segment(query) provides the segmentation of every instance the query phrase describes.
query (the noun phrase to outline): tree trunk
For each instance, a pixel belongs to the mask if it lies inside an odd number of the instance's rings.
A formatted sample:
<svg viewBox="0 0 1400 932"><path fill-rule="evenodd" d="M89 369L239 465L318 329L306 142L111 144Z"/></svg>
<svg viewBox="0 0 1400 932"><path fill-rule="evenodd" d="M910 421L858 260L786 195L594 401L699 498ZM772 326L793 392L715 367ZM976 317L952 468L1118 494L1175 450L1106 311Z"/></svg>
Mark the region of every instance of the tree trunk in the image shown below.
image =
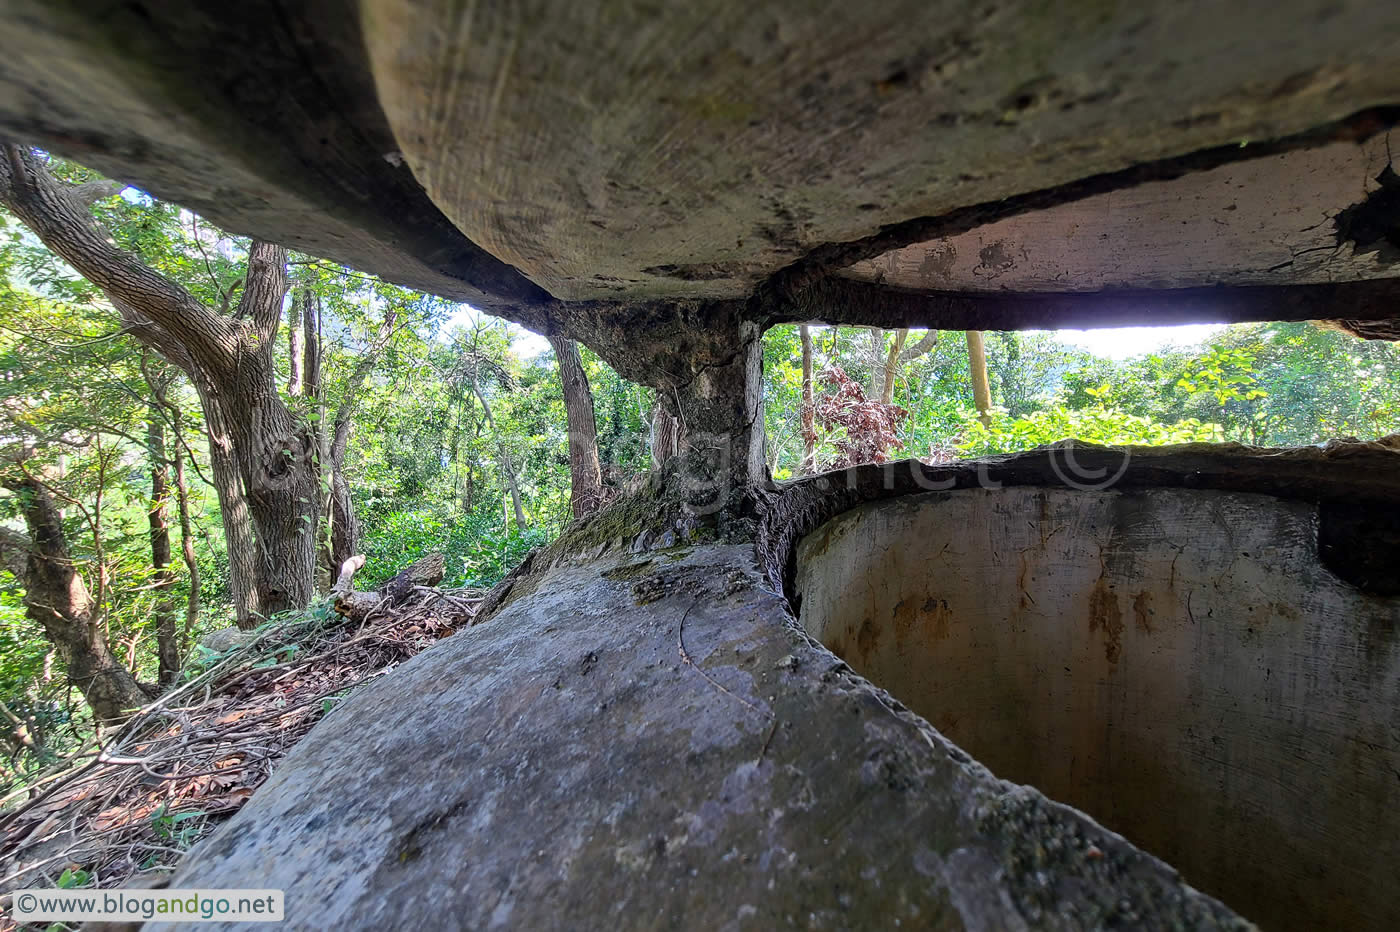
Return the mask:
<svg viewBox="0 0 1400 932"><path fill-rule="evenodd" d="M206 400L205 392L193 380L203 403L210 462L210 478L219 502L220 516L229 571L229 586L236 622L240 629L253 628L260 614L257 587L257 542L244 483L232 453L232 439L226 426L222 407L216 400Z"/></svg>
<svg viewBox="0 0 1400 932"><path fill-rule="evenodd" d="M304 288L301 293L302 299L303 337L303 395L319 400L321 388L321 311L319 298L308 288Z"/></svg>
<svg viewBox="0 0 1400 932"><path fill-rule="evenodd" d="M800 327L802 351L802 383L801 430L803 445L803 457L801 470L804 475L813 474L816 470L816 448L815 407L813 381L813 341L809 325L803 323Z"/></svg>
<svg viewBox="0 0 1400 932"><path fill-rule="evenodd" d="M344 463L351 426L351 401L348 397L342 403L338 412L327 461L330 477L329 515L330 525L330 553L332 568L341 566L359 550L360 526L354 510L350 486L344 471Z"/></svg>
<svg viewBox="0 0 1400 932"><path fill-rule="evenodd" d="M289 375L287 387L288 395L294 397L301 395L304 387L303 362L303 342L301 293L293 293L287 310Z"/></svg>
<svg viewBox="0 0 1400 932"><path fill-rule="evenodd" d="M396 327L397 312L390 306L385 311L377 338L362 354L348 379L337 411L328 446L323 447L322 462L330 477L328 510L330 525L330 569L333 573L359 550L360 527L354 508L350 485L343 469L360 390L376 363L379 355L392 337ZM319 351L317 357L307 359L308 375L314 362L317 369L316 381L319 385Z"/></svg>
<svg viewBox="0 0 1400 932"><path fill-rule="evenodd" d="M174 467L175 497L181 532L181 555L189 576L189 591L187 597L184 628L181 639L180 652L188 648L197 623L200 606L200 571L194 547L193 531L189 505L189 490L185 464L185 455L188 449L183 432L183 410L169 398L168 389L171 382L157 377L148 370L146 357L142 356L142 371L157 403L168 414L174 442Z"/></svg>
<svg viewBox="0 0 1400 932"><path fill-rule="evenodd" d="M508 490L511 503L513 507L515 523L518 531L524 531L528 526L525 516L514 470L514 465L508 448L499 433L490 405L480 387L476 370L473 368L471 380L473 391L482 405L485 418L496 440L502 475Z"/></svg>
<svg viewBox="0 0 1400 932"><path fill-rule="evenodd" d="M868 330L869 342L870 378L866 394L867 398L874 399L880 392L884 379L886 352L885 335L886 331L880 328L871 328Z"/></svg>
<svg viewBox="0 0 1400 932"><path fill-rule="evenodd" d="M78 688L92 709L96 721L102 724L118 723L147 701L149 697L107 644L100 612L80 575L75 570L62 525L62 519L49 491L28 474L19 479L6 479L5 486L16 493L29 531L30 546L25 575L25 603L28 617L41 626L67 666L69 681Z"/></svg>
<svg viewBox="0 0 1400 932"><path fill-rule="evenodd" d="M54 179L36 154L9 144L0 165L0 200L45 243L106 295L136 338L188 373L203 404L209 435L211 461L229 555L231 588L239 627L247 630L272 613L307 604L314 590L315 536L319 507L314 436L305 423L293 417L278 395L273 350L287 286L285 248L256 240L250 245L245 282L236 313L225 317L196 300L190 293L117 248L73 192ZM303 305L305 322L313 322L318 312L312 305Z"/></svg>
<svg viewBox="0 0 1400 932"><path fill-rule="evenodd" d="M897 331L895 341L886 358L882 390L880 396L882 403L888 405L893 403L893 396L896 379L902 366L933 349L937 342L937 330L930 330L912 346L905 346L909 332L909 328L902 328Z"/></svg>
<svg viewBox="0 0 1400 932"><path fill-rule="evenodd" d="M509 453L502 443L501 448L501 461L502 471L506 478L517 531L523 531L529 526L523 510L521 497L514 472L514 465Z"/></svg>
<svg viewBox="0 0 1400 932"><path fill-rule="evenodd" d="M153 572L152 590L156 598L155 616L158 663L158 681L163 687L175 683L181 665L181 652L175 617L175 604L170 592L176 581L176 574L170 569L171 551L169 524L169 479L163 423L158 413L153 408L148 421L147 445L150 458L151 492L148 520Z"/></svg>
<svg viewBox="0 0 1400 932"><path fill-rule="evenodd" d="M658 468L679 453L682 437L680 422L666 410L665 406L658 401L654 407L651 423L651 451L653 467Z"/></svg>
<svg viewBox="0 0 1400 932"><path fill-rule="evenodd" d="M979 419L984 426L989 426L991 422L990 412L992 405L988 378L984 339L982 331L966 331L974 402Z"/></svg>
<svg viewBox="0 0 1400 932"><path fill-rule="evenodd" d="M881 402L887 405L892 404L894 387L898 371L900 356L909 333L909 328L901 328L896 331L895 339L888 351L882 371L882 383L880 397Z"/></svg>
<svg viewBox="0 0 1400 932"><path fill-rule="evenodd" d="M548 336L558 362L567 418L571 483L571 501L574 518L581 518L600 507L603 495L601 470L598 452L596 420L592 393L577 345L572 341L558 336Z"/></svg>
<svg viewBox="0 0 1400 932"><path fill-rule="evenodd" d="M181 529L181 552L189 577L184 626L181 641L182 651L188 648L198 621L201 596L200 590L201 580L200 571L194 546L194 539L189 504L189 491L182 444L180 441L180 419L177 415L174 425L177 442L174 460L175 464L175 488L178 516Z"/></svg>

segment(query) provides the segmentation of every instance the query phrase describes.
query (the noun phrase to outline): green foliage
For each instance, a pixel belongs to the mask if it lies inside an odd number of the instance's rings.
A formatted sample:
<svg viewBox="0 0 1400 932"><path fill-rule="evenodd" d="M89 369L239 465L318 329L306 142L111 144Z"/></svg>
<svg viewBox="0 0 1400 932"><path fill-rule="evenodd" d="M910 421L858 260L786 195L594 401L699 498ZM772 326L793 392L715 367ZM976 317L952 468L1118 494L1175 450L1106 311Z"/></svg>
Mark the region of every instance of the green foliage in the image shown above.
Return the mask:
<svg viewBox="0 0 1400 932"><path fill-rule="evenodd" d="M167 846L183 850L189 848L198 840L201 829L200 821L206 816L203 811L188 811L171 814L163 803L151 816L152 831L156 838Z"/></svg>
<svg viewBox="0 0 1400 932"><path fill-rule="evenodd" d="M1267 397L1267 393L1257 387L1258 381L1253 369L1255 356L1241 347L1213 347L1189 364L1186 372L1177 380L1177 387L1190 394L1208 392L1222 406L1231 401L1249 401Z"/></svg>
<svg viewBox="0 0 1400 932"><path fill-rule="evenodd" d="M1058 342L1051 333L986 333L989 378L997 408L986 428L971 413L971 389L965 339L961 332L940 333L935 350L901 367L894 401L910 412L899 439L910 456L935 459L1017 450L1068 437L1103 443L1162 443L1233 440L1262 445L1303 445L1341 436L1372 438L1400 431L1400 350L1392 343L1360 341L1346 334L1302 322L1229 326L1201 347L1167 350L1124 360L1103 359ZM800 467L800 348L796 327L774 328L765 337L765 409L769 464L776 479L794 475ZM866 379L874 358L867 332L848 328L814 328L817 372L834 365ZM831 461L831 438L819 430L819 463Z"/></svg>
<svg viewBox="0 0 1400 932"><path fill-rule="evenodd" d="M70 868L65 868L57 880L55 886L59 889L75 889L87 886L91 881L91 875L85 870Z"/></svg>
<svg viewBox="0 0 1400 932"><path fill-rule="evenodd" d="M380 585L406 566L432 552L445 552L446 574L443 586L487 587L499 580L532 549L547 544L553 536L548 529L532 528L520 531L506 524L501 515L468 514L450 518L430 510L392 512L383 516L367 530L362 545L367 558L366 569L356 578L359 584L368 587Z"/></svg>
<svg viewBox="0 0 1400 932"><path fill-rule="evenodd" d="M1069 438L1106 445L1161 445L1178 443L1219 441L1222 433L1219 426L1189 419L1168 425L1099 404L1078 410L1057 406L1033 412L1022 418L1013 418L1003 409L993 409L989 425L983 427L973 409L965 409L962 430L964 439L957 449L966 456L1014 452Z"/></svg>

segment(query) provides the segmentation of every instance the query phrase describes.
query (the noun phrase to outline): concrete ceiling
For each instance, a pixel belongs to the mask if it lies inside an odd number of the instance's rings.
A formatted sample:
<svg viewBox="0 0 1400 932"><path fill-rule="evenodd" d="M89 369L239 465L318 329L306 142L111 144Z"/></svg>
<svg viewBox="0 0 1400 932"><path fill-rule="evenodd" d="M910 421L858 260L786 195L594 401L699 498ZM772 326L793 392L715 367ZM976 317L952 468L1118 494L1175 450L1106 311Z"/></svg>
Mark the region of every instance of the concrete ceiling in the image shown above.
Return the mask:
<svg viewBox="0 0 1400 932"><path fill-rule="evenodd" d="M1400 5L1351 0L1046 4L1040 0L855 4L806 0L706 0L685 4L380 0L191 4L169 0L113 4L77 0L9 0L0 9L0 135L50 148L200 211L229 229L280 241L544 329L577 330L609 309L700 300L741 300L763 320L820 317L877 323L883 292L937 292L942 303L910 304L904 322L938 324L947 293L1060 293L1018 325L1093 323L1062 295L1110 289L1376 284L1310 294L1294 315L1397 317L1396 214L1377 180L1386 164L1388 131L1400 114ZM1360 248L1339 234L1336 218L1349 208L1380 234ZM1257 317L1270 302L1250 299L1214 314L1224 320Z"/></svg>
<svg viewBox="0 0 1400 932"><path fill-rule="evenodd" d="M1386 244L1371 251L1337 239L1333 218L1347 205L1367 199L1381 187L1376 180L1389 161L1383 138L1361 144L1337 144L1227 165L1167 182L1152 182L988 224L962 235L917 243L853 265L839 274L906 289L1047 291L1066 292L1129 287L1160 288L1338 282L1400 276L1400 252Z"/></svg>

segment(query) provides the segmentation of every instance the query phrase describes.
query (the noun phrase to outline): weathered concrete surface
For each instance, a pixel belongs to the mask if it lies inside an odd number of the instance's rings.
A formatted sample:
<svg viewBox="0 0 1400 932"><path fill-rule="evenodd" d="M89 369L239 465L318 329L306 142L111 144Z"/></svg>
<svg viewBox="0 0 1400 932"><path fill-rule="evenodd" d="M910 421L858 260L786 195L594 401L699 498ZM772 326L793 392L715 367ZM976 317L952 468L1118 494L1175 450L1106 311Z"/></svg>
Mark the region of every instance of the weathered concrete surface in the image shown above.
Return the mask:
<svg viewBox="0 0 1400 932"><path fill-rule="evenodd" d="M743 297L765 277L821 244L855 240L896 223L1205 147L1292 133L1366 107L1400 101L1400 11L1370 2L1078 4L889 2L873 8L833 0L727 1L648 7L628 2L463 5L446 0L365 0L362 6L370 64L391 127L423 188L468 237L566 300L629 296Z"/></svg>
<svg viewBox="0 0 1400 932"><path fill-rule="evenodd" d="M1362 145L1340 144L1233 164L1166 182L1153 182L989 224L964 235L912 245L851 267L841 274L906 289L954 291L1012 290L1038 292L1130 287L1186 287L1334 282L1400 276L1400 250L1376 249L1339 241L1333 217L1380 189L1377 180L1390 161L1384 138L1375 138Z"/></svg>
<svg viewBox="0 0 1400 932"><path fill-rule="evenodd" d="M284 886L293 928L662 928L731 929L891 927L982 930L1122 928L1247 928L1225 908L1183 885L1171 870L1080 814L998 780L799 631L781 599L762 589L751 545L706 544L567 562L518 581L495 617L440 643L342 704L300 744L239 815L185 861L174 886Z"/></svg>
<svg viewBox="0 0 1400 932"><path fill-rule="evenodd" d="M1368 594L1337 577L1318 560L1319 516L1316 504L1237 492L1158 489L1134 492L1011 488L927 493L869 504L844 513L807 536L799 548L797 578L804 626L862 673L891 692L1001 777L1029 783L1056 799L1077 806L1180 869L1185 878L1270 929L1394 929L1400 926L1400 897L1394 884L1400 845L1400 597ZM1390 553L1389 576L1400 573Z"/></svg>
<svg viewBox="0 0 1400 932"><path fill-rule="evenodd" d="M192 5L182 0L11 0L0 7L0 135L56 151L197 210L235 232L258 235L587 342L616 365L607 333L683 312L676 301L738 301L758 327L786 313L875 326L884 295L829 295L810 286L863 259L1088 197L1173 178L1160 200L1194 198L1193 171L1262 158L1278 184L1253 189L1248 217L1230 235L1291 244L1298 236L1293 197L1338 213L1358 199L1308 194L1309 165L1281 159L1288 153L1379 138L1400 119L1400 9L1368 0L1154 0L1132 4L886 2L870 8L826 0L704 0L686 4L341 0ZM1101 280L1176 288L1202 279L1196 237L1183 238L1178 216L1142 212L1132 237L1154 261L1110 271L1077 259L1035 273L1089 294ZM1310 302L1313 317L1361 319L1389 313L1396 291L1364 288ZM1043 305L1010 321L992 304L975 327L1101 324L1075 302ZM1218 320L1260 320L1273 299L1225 300L1202 310ZM1298 268L1268 262L1262 274L1220 278L1290 284ZM961 328L935 303L921 305L916 325ZM1263 250L1224 251L1240 270L1257 270ZM1202 202L1193 215L1225 218L1229 204ZM1147 304L1135 309L1136 323L1169 319ZM988 269L1005 263L990 239Z"/></svg>

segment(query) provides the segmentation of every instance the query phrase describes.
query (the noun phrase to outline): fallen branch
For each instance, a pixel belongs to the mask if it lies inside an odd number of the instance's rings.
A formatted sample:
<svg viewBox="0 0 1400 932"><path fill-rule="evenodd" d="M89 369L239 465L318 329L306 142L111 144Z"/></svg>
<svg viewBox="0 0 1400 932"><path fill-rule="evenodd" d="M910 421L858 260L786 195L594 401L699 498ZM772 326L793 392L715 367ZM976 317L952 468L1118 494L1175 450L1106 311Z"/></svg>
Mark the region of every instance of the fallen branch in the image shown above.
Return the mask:
<svg viewBox="0 0 1400 932"><path fill-rule="evenodd" d="M434 553L411 564L374 592L354 591L353 576L366 563L363 555L352 556L342 565L337 583L333 589L335 596L335 611L353 621L364 621L382 610L398 608L408 601L418 589L435 587L445 576L445 559L442 553Z"/></svg>
<svg viewBox="0 0 1400 932"><path fill-rule="evenodd" d="M54 885L58 872L67 867L89 871L98 887L109 888L152 879L142 876L171 870L185 848L237 811L286 754L349 690L385 672L473 619L478 592L418 589L418 580L433 579L431 560L426 575L420 565L400 589L406 602L355 624L328 623L318 614L271 625L208 669L137 713L121 728L67 758L28 789L36 795L0 813L0 879L11 885ZM362 561L342 573L344 594L354 594L348 584ZM199 813L176 832L170 819L188 813ZM389 594L361 593L387 604Z"/></svg>

